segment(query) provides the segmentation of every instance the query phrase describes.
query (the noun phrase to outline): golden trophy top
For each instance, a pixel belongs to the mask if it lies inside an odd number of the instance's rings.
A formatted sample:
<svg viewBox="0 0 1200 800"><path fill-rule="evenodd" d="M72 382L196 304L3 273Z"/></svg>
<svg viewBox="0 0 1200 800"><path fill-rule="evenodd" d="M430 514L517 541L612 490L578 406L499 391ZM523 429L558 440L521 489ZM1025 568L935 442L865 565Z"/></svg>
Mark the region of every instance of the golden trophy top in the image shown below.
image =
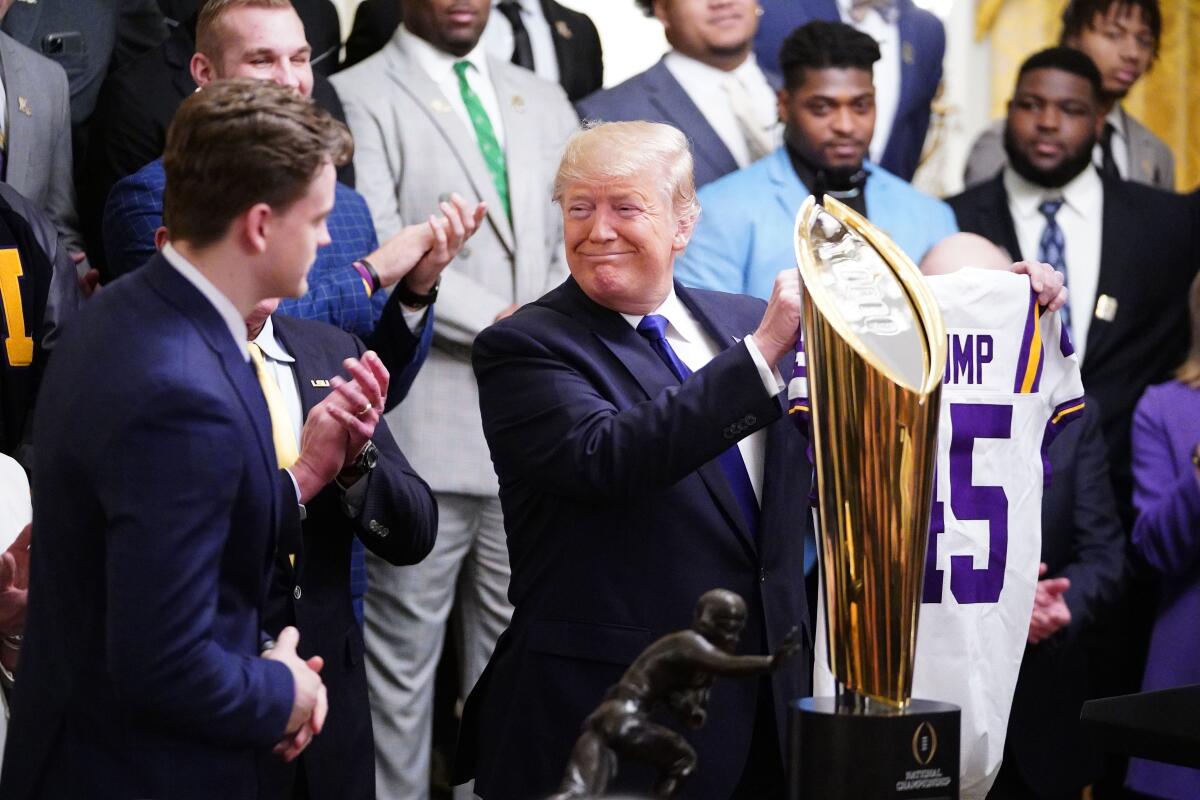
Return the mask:
<svg viewBox="0 0 1200 800"><path fill-rule="evenodd" d="M832 197L825 197L824 208L810 195L797 215L794 241L797 261L806 293L837 333L870 365L892 381L917 394L926 396L941 383L946 339L941 313L917 266L892 240L856 211Z"/></svg>

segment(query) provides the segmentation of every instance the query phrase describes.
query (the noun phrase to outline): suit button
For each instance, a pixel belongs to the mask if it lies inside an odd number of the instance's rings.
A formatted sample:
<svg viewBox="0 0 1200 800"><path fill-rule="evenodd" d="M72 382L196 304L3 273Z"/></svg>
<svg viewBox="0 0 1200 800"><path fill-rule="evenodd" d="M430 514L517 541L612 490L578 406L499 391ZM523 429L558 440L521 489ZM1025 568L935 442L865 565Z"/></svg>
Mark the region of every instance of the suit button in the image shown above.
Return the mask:
<svg viewBox="0 0 1200 800"><path fill-rule="evenodd" d="M458 258L463 259L469 259L471 255L471 251L469 247L464 247L460 249L458 254Z"/></svg>
<svg viewBox="0 0 1200 800"><path fill-rule="evenodd" d="M761 583L765 583L767 579L767 572L764 568L760 568L760 572L759 577Z"/></svg>
<svg viewBox="0 0 1200 800"><path fill-rule="evenodd" d="M298 585L294 587L293 595L295 600L300 600L302 593L301 587Z"/></svg>
<svg viewBox="0 0 1200 800"><path fill-rule="evenodd" d="M743 421L747 426L751 426L757 423L756 415L750 414L745 417Z"/></svg>
<svg viewBox="0 0 1200 800"><path fill-rule="evenodd" d="M732 426L723 430L723 437L727 439L731 439L735 438L736 432Z"/></svg>

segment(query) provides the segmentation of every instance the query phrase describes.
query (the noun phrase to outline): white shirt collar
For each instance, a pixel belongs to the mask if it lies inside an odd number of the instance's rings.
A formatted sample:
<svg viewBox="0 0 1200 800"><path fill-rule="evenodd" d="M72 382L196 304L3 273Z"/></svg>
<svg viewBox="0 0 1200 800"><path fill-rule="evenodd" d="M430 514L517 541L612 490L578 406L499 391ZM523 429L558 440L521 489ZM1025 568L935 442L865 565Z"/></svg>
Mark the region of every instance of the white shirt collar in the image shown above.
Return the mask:
<svg viewBox="0 0 1200 800"><path fill-rule="evenodd" d="M1114 134L1124 140L1128 138L1127 134L1125 113L1121 105L1115 103L1113 107L1106 116L1106 122L1112 125L1114 130Z"/></svg>
<svg viewBox="0 0 1200 800"><path fill-rule="evenodd" d="M171 244L167 243L161 251L167 262L195 287L215 309L227 325L243 358L248 361L249 357L246 340L246 325L244 319L230 300L193 265L176 250Z"/></svg>
<svg viewBox="0 0 1200 800"><path fill-rule="evenodd" d="M668 332L676 334L677 338L686 342L696 342L702 334L690 312L678 297L672 285L669 294L651 314L660 315L666 318L669 324ZM634 315L622 313L621 315L635 330L646 315Z"/></svg>
<svg viewBox="0 0 1200 800"><path fill-rule="evenodd" d="M1009 166L1005 167L1003 180L1006 191L1018 215L1026 219L1040 214L1039 206L1043 201L1061 197L1070 208L1086 216L1094 208L1096 198L1102 197L1103 186L1097 171L1090 164L1082 172L1064 186L1057 188L1050 188L1037 185L1019 175Z"/></svg>
<svg viewBox="0 0 1200 800"><path fill-rule="evenodd" d="M435 82L442 83L448 78L457 83L457 76L454 71L454 65L460 61L468 61L481 78L491 80L487 62L486 53L481 40L466 56L458 57L438 49L428 42L412 33L401 23L397 33L398 40L402 42L405 50L413 56L419 65Z"/></svg>
<svg viewBox="0 0 1200 800"><path fill-rule="evenodd" d="M262 351L265 357L277 362L294 363L295 359L286 351L276 337L273 330L273 317L268 316L258 334L253 341Z"/></svg>
<svg viewBox="0 0 1200 800"><path fill-rule="evenodd" d="M754 85L747 81L764 80L753 51L736 69L727 72L674 50L669 50L666 57L671 63L673 69L677 68L684 71L697 78L718 83L732 75L745 85Z"/></svg>

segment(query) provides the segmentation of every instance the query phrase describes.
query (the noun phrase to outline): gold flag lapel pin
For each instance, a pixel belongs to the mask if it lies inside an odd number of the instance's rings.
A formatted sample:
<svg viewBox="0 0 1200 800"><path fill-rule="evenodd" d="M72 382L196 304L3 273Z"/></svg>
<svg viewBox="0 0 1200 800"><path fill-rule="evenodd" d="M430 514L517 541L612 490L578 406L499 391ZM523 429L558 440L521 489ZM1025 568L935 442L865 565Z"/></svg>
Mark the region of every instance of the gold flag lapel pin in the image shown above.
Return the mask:
<svg viewBox="0 0 1200 800"><path fill-rule="evenodd" d="M1114 321L1118 308L1118 302L1116 298L1102 293L1097 299L1094 314L1096 318L1109 322Z"/></svg>

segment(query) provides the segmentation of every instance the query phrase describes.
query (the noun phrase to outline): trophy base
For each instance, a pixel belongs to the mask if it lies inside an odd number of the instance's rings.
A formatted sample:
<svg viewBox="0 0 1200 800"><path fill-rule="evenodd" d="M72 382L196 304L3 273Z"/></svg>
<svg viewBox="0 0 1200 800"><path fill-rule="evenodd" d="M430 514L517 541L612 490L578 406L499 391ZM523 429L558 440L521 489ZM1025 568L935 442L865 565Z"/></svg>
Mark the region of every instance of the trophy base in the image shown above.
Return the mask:
<svg viewBox="0 0 1200 800"><path fill-rule="evenodd" d="M788 800L957 800L959 796L960 710L953 704L913 699L903 711L870 704L867 710L852 710L832 697L799 699L791 704L788 775Z"/></svg>

